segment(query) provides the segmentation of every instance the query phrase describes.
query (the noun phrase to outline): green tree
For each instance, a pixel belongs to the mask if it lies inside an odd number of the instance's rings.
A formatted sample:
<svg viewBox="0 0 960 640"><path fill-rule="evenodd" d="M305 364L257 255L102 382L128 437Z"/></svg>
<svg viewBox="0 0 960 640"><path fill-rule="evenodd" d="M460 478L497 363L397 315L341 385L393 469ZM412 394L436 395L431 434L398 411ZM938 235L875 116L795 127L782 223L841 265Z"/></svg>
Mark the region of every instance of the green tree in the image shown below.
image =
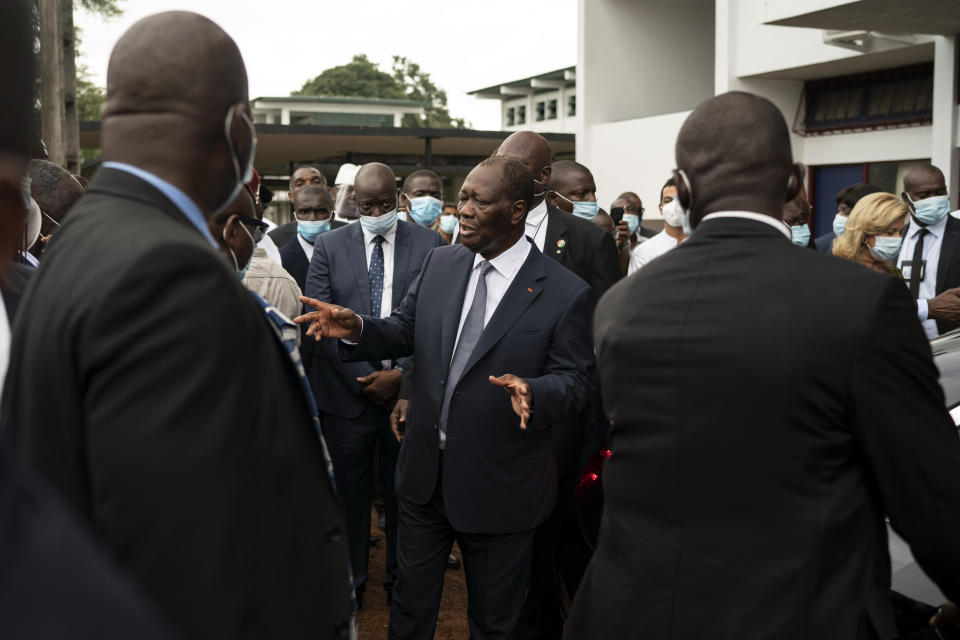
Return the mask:
<svg viewBox="0 0 960 640"><path fill-rule="evenodd" d="M415 127L448 128L464 128L466 124L463 118L452 118L447 107L447 96L445 91L437 87L432 81L430 74L422 70L419 64L413 62L404 57L393 56L393 78L405 88L405 98L421 102L425 105L425 115L405 114L402 126Z"/></svg>
<svg viewBox="0 0 960 640"><path fill-rule="evenodd" d="M79 120L99 121L102 109L106 99L105 90L101 87L95 84L90 78L89 71L85 65L80 65L77 74L77 104Z"/></svg>
<svg viewBox="0 0 960 640"><path fill-rule="evenodd" d="M363 53L354 56L350 63L324 70L321 74L303 84L300 90L294 91L292 95L362 97L372 98L399 99L405 98L404 88L389 74L384 72Z"/></svg>
<svg viewBox="0 0 960 640"><path fill-rule="evenodd" d="M425 115L408 114L403 117L402 126L408 127L463 128L467 125L463 119L452 118L448 110L446 92L433 83L429 73L424 72L419 65L403 57L394 56L391 73L384 72L363 53L354 56L350 63L325 70L319 75L308 81L291 95L314 96L337 96L412 100L423 103L425 107Z"/></svg>

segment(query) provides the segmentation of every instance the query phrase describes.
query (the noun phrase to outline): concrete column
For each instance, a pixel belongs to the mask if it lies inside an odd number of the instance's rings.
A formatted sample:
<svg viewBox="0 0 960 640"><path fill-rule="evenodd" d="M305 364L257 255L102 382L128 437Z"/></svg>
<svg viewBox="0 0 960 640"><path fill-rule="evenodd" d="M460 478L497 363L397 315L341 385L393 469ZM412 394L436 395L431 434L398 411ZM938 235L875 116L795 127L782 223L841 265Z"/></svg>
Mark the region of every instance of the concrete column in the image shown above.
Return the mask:
<svg viewBox="0 0 960 640"><path fill-rule="evenodd" d="M397 128L401 127L402 123L402 119L403 113L398 111L393 114L393 127Z"/></svg>
<svg viewBox="0 0 960 640"><path fill-rule="evenodd" d="M933 70L933 125L930 138L930 162L940 168L947 180L947 189L950 194L950 205L953 210L957 208L957 191L960 186L958 175L960 164L957 160L957 36L936 36L934 43Z"/></svg>
<svg viewBox="0 0 960 640"><path fill-rule="evenodd" d="M281 108L281 125L290 125L290 112L289 108Z"/></svg>
<svg viewBox="0 0 960 640"><path fill-rule="evenodd" d="M946 178L952 209L958 208L958 193L960 165L958 161L957 144L957 36L935 36L935 47L933 91L933 121L931 135L931 163L942 170Z"/></svg>

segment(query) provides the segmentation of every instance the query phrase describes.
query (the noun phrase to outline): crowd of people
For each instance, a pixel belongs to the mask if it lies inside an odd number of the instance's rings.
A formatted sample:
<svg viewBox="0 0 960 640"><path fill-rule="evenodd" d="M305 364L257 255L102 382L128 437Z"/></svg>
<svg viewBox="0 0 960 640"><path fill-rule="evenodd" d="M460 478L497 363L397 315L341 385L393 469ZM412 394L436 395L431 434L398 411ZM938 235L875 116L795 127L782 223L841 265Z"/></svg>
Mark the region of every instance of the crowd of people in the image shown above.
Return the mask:
<svg viewBox="0 0 960 640"><path fill-rule="evenodd" d="M424 168L399 178L386 163L344 164L331 184L318 166L296 166L287 192L295 220L277 226L263 214L274 194L259 182L245 68L236 44L219 26L196 13L171 11L140 20L120 39L111 55L102 123L102 164L89 184L42 157L28 135L33 84L29 65L6 69L0 138L0 242L8 253L3 273L0 354L5 373L0 448L0 631L7 638L348 638L379 633L356 625L368 589L383 588L390 606L389 639L433 639L446 570L465 571L470 638L950 638L960 633L960 615L948 600L938 609L891 591L886 519L949 601L960 598L960 438L946 409L928 341L960 324L960 217L951 214L945 176L933 165L917 165L904 175L901 195L861 183L840 191L831 233L812 238L803 166L793 162L787 125L774 104L748 93L725 93L700 105L684 123L657 202L663 225L659 232L636 192L623 192L603 211L591 169L573 160L555 160L548 140L530 131L515 132L470 172L450 203L442 176ZM30 4L17 1L1 9L0 46L16 60L31 57ZM371 514L378 513L386 552L383 583L370 584Z"/></svg>

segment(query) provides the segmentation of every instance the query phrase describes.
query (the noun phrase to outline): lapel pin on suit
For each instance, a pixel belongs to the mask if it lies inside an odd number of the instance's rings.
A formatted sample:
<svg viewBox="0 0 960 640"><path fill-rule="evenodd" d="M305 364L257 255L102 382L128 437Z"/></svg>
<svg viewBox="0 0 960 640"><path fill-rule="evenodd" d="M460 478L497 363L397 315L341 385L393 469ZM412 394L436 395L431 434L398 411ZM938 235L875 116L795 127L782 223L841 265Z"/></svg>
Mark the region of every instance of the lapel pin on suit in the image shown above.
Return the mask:
<svg viewBox="0 0 960 640"><path fill-rule="evenodd" d="M561 253L563 248L565 247L566 243L565 239L559 239L557 242L557 254Z"/></svg>

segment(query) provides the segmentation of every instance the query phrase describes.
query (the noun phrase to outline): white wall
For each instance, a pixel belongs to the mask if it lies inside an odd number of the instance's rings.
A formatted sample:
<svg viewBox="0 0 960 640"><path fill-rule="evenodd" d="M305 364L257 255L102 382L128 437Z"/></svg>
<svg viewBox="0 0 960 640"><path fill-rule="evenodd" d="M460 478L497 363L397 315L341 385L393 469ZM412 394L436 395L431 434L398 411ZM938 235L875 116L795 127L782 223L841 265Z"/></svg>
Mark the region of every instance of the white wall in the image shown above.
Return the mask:
<svg viewBox="0 0 960 640"><path fill-rule="evenodd" d="M810 166L834 164L895 161L930 158L932 126L905 128L830 135L810 136L805 139L802 153L796 159Z"/></svg>
<svg viewBox="0 0 960 640"><path fill-rule="evenodd" d="M618 121L691 109L713 94L714 20L714 0L580 0L580 44L578 64L578 109L582 111L585 124ZM584 78L590 86L583 86Z"/></svg>
<svg viewBox="0 0 960 640"><path fill-rule="evenodd" d="M615 198L624 191L635 191L641 198L646 210L645 219L660 219L658 206L660 189L675 167L675 145L677 133L690 112L684 111L670 114L610 123L592 125L586 137L588 143L581 153L578 149L578 160L590 168L594 175L597 186L597 198L602 208L607 209Z"/></svg>

